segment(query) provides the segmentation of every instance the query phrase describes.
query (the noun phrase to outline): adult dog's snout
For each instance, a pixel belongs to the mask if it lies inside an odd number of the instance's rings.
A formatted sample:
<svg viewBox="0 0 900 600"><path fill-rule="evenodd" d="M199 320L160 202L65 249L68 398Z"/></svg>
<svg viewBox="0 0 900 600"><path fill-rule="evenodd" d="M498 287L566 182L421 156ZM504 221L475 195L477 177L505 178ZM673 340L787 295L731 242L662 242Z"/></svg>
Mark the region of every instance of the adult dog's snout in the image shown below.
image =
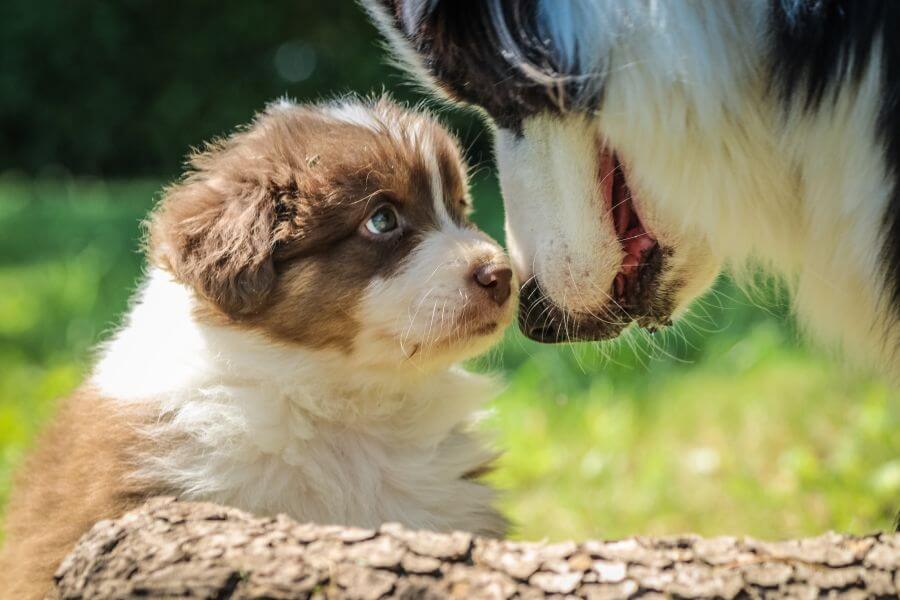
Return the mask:
<svg viewBox="0 0 900 600"><path fill-rule="evenodd" d="M552 300L542 289L538 280L532 276L520 291L518 323L521 331L528 338L541 343L563 343L583 341L596 341L614 338L629 324L631 318L621 310L608 307L599 314L589 313L576 313L567 311Z"/></svg>
<svg viewBox="0 0 900 600"><path fill-rule="evenodd" d="M530 278L520 291L518 325L525 336L535 341L546 343L554 343L562 341L556 327L554 318L559 312L559 308L545 296L535 278Z"/></svg>

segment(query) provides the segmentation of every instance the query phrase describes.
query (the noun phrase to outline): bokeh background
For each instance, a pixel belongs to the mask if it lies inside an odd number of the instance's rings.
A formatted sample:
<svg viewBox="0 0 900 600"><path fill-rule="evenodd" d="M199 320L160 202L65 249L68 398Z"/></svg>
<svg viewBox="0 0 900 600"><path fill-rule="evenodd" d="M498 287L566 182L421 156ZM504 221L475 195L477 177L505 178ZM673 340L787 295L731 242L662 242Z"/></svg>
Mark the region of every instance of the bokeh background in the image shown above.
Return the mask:
<svg viewBox="0 0 900 600"><path fill-rule="evenodd" d="M91 365L91 351L115 326L141 273L140 222L166 182L177 176L183 156L191 147L247 121L267 102L284 95L308 102L350 92L366 94L387 91L411 103L422 99L399 73L387 67L375 32L352 0L208 1L169 3L134 0L110 2L4 0L0 5L0 429L0 507L7 494L11 473L59 398L77 386ZM818 533L828 528L857 532L888 528L900 504L900 401L883 380L851 370L841 360L802 344L775 284L764 283L749 297L725 278L674 331L651 338L639 331L607 346L539 347L511 330L502 346L472 366L501 373L509 383L486 426L494 430L505 453L491 481L506 490L502 503L520 537L559 539L685 532L779 537ZM491 233L502 239L502 207L491 165L490 134L470 113L442 111L442 115L460 135L472 161L482 167L475 181L476 219Z"/></svg>

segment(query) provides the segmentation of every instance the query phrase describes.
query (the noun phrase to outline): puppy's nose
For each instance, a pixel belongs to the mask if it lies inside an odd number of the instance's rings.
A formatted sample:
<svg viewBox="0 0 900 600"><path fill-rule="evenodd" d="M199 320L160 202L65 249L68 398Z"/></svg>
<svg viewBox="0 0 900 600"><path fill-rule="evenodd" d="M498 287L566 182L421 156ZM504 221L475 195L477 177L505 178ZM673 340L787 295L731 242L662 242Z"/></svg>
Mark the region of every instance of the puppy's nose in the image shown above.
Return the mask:
<svg viewBox="0 0 900 600"><path fill-rule="evenodd" d="M487 263L479 266L473 271L473 278L477 285L483 289L488 295L498 306L502 306L510 296L511 292L511 287L512 271L508 266L500 265L493 263Z"/></svg>

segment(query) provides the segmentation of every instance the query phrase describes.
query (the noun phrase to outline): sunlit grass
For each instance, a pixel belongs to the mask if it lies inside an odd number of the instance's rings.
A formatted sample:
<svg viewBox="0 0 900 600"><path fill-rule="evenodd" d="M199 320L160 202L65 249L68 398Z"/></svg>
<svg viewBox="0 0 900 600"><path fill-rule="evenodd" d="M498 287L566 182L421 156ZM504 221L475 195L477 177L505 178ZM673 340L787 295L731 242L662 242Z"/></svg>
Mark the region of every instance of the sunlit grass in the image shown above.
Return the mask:
<svg viewBox="0 0 900 600"><path fill-rule="evenodd" d="M900 402L883 381L851 372L842 365L800 345L780 306L758 309L726 281L676 332L651 338L637 334L605 346L554 347L535 345L512 331L503 345L476 365L505 373L509 383L488 423L506 452L492 481L506 490L502 507L517 525L517 537L560 539L692 531L780 537L816 533L828 528L857 532L888 528L900 500ZM114 183L95 181L53 183L0 179L0 500L5 498L11 471L60 396L77 386L90 363L90 349L115 325L140 274L139 223L161 184L151 181ZM477 216L494 236L502 236L501 206L493 183L483 178L476 187Z"/></svg>
<svg viewBox="0 0 900 600"><path fill-rule="evenodd" d="M656 534L694 531L705 534L748 534L773 537L813 534L827 528L858 532L887 527L900 504L900 420L885 384L847 373L788 344L773 323L762 323L726 352L652 378L637 370L632 378L591 376L583 389L572 390L573 368L536 355L511 374L509 388L498 400L493 422L506 452L492 481L509 491L502 506L517 524L516 536L528 538L618 537L636 533Z"/></svg>

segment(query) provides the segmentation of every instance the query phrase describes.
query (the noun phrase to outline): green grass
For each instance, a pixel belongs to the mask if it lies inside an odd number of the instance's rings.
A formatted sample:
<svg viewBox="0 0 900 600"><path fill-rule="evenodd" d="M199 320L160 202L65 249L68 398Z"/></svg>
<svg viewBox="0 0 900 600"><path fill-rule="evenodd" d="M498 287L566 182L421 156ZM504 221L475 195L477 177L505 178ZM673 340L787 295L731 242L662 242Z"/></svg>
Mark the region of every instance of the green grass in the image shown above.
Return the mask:
<svg viewBox="0 0 900 600"><path fill-rule="evenodd" d="M509 383L489 421L506 453L491 480L506 490L502 507L517 525L517 537L560 539L685 532L742 534L775 537L815 534L829 528L857 532L888 528L900 502L900 400L884 381L856 373L800 344L781 306L758 309L725 280L675 332L651 339L634 335L607 346L549 347L530 343L511 330L503 346L475 365L504 373ZM139 223L160 186L160 182L30 181L0 178L0 502L7 496L10 474L57 399L77 386L89 365L91 349L115 324L140 273ZM476 189L477 217L492 235L502 234L502 208L493 182L481 178Z"/></svg>

